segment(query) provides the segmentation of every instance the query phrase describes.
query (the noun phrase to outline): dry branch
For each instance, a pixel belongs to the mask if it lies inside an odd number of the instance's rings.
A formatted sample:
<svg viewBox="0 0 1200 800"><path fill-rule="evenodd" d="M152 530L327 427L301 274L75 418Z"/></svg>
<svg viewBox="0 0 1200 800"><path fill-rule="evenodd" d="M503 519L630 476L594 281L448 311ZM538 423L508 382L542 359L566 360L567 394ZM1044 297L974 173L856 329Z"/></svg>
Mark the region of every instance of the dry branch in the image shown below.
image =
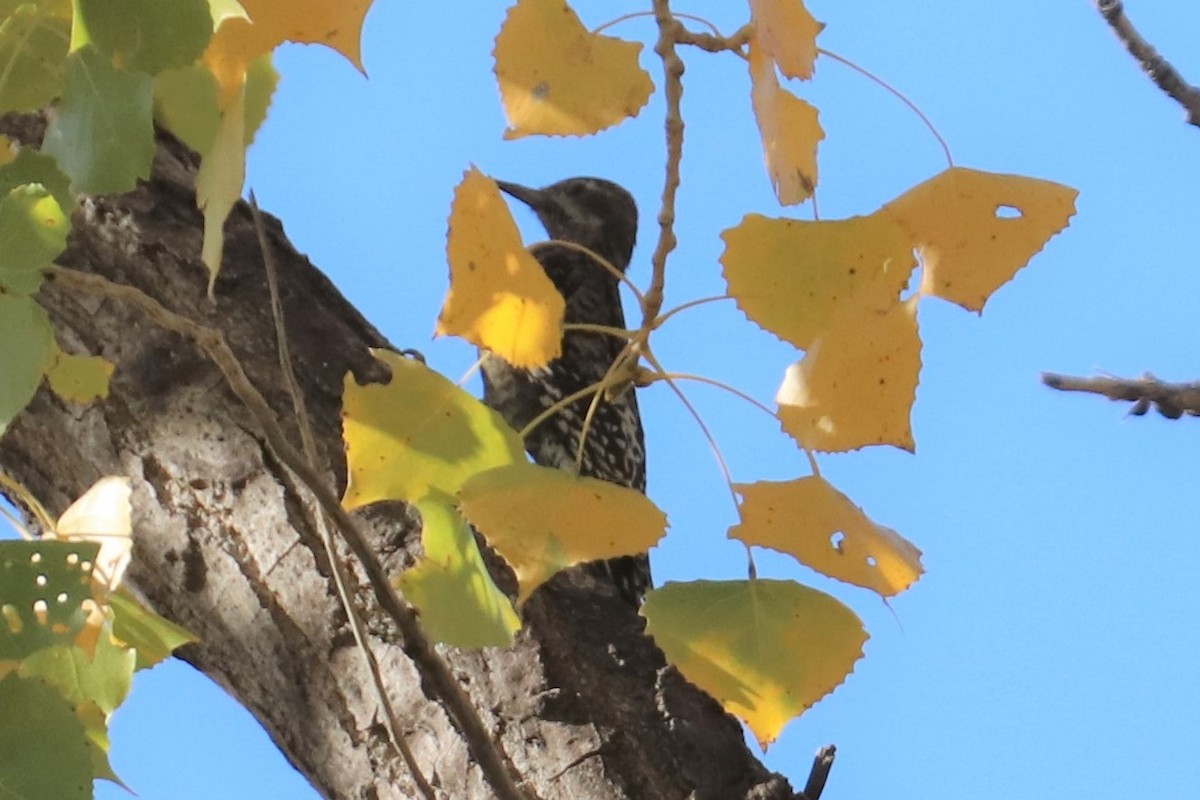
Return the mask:
<svg viewBox="0 0 1200 800"><path fill-rule="evenodd" d="M1150 45L1134 27L1125 14L1121 0L1095 0L1097 8L1126 48L1156 85L1184 108L1188 124L1200 127L1200 90L1183 79L1179 72Z"/></svg>
<svg viewBox="0 0 1200 800"><path fill-rule="evenodd" d="M1200 417L1200 383L1169 383L1161 381L1148 374L1139 379L1126 379L1104 376L1088 378L1046 373L1042 376L1043 383L1051 388L1063 391L1083 392L1101 395L1115 401L1125 401L1135 403L1129 413L1138 416L1144 415L1153 407L1162 415L1170 419L1177 419L1186 414Z"/></svg>

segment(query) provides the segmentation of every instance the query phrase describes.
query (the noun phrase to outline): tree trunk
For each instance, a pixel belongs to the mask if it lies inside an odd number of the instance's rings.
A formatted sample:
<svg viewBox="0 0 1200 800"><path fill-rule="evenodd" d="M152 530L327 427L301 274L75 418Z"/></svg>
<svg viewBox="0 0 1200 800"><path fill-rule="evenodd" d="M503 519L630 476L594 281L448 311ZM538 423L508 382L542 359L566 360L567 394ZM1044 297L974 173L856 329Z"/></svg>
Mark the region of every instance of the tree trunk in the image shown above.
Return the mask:
<svg viewBox="0 0 1200 800"><path fill-rule="evenodd" d="M38 297L53 319L60 345L71 353L99 353L117 365L108 398L88 406L67 403L43 388L0 442L0 464L57 514L102 474L126 474L133 484L135 556L126 583L154 609L201 637L177 653L223 686L261 721L280 748L322 795L332 798L404 798L418 796L413 781L389 744L363 662L338 601L326 557L287 471L273 458L258 429L211 362L191 343L158 327L136 309L47 282ZM715 702L680 678L642 631L641 619L613 593L568 577L538 591L524 609L525 627L512 648L471 652L439 647L514 767L543 798L790 798L788 782L765 769L746 749L740 728ZM193 188L197 158L174 140L162 137L151 178L128 195L85 198L74 214L70 246L59 263L137 287L178 313L222 331L248 373L290 431L297 429L279 369L261 254L248 208L236 207L226 226L225 261L212 304L205 298L206 273L199 260L202 224ZM321 448L324 470L341 491L345 478L339 416L343 377L351 371L360 382L387 380L386 371L366 350L390 345L285 238L277 221L265 218L277 262L293 362ZM409 744L429 781L447 798L491 798L491 790L447 713L404 652L395 624L380 611L367 584L351 588L364 611L374 651ZM385 567L393 574L413 563L419 551L419 519L399 503L377 505L358 515ZM26 143L40 141L44 123L34 116L0 119L0 131Z"/></svg>

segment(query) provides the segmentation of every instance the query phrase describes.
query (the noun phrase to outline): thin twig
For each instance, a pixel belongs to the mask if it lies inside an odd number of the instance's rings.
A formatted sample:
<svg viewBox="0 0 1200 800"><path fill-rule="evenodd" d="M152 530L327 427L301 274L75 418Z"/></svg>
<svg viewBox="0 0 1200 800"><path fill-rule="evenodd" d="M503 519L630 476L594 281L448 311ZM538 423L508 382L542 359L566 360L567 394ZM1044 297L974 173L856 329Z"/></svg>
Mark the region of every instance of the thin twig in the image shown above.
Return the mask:
<svg viewBox="0 0 1200 800"><path fill-rule="evenodd" d="M107 298L136 307L161 326L190 340L217 365L228 385L259 425L273 454L305 484L357 558L382 609L395 621L402 635L402 647L435 691L460 729L471 753L498 797L504 800L528 800L529 795L518 788L504 757L463 689L422 631L415 612L397 594L354 519L342 507L338 497L322 477L289 442L268 403L251 382L220 331L199 324L168 309L136 287L115 283L101 276L55 266L46 271L46 278L81 293Z"/></svg>
<svg viewBox="0 0 1200 800"><path fill-rule="evenodd" d="M747 24L728 37L724 37L714 31L714 35L693 32L680 28L675 38L676 43L694 46L705 51L714 53L730 51L744 58L747 57L743 49L754 35L754 29L752 24ZM684 17L684 14L677 14L678 17Z"/></svg>
<svg viewBox="0 0 1200 800"><path fill-rule="evenodd" d="M1185 415L1200 416L1200 382L1184 383L1169 383L1161 381L1148 374L1139 379L1124 379L1106 376L1088 378L1049 373L1043 373L1042 380L1046 386L1059 390L1097 394L1115 401L1134 402L1129 414L1136 416L1144 415L1153 407L1163 416L1173 420Z"/></svg>
<svg viewBox="0 0 1200 800"><path fill-rule="evenodd" d="M319 535L329 564L341 605L346 614L357 647L363 656L377 702L383 711L384 721L391 743L406 765L422 796L429 800L437 800L437 796L407 742L400 734L401 726L384 684L377 660L367 641L366 627L348 589L349 577L345 567L338 555L330 528L329 518L311 505L311 495L302 503ZM250 193L249 203L266 275L281 372L290 397L300 433L303 454L310 467L317 469L318 463L315 439L303 394L300 390L292 364L283 308L279 291L277 265L254 194Z"/></svg>
<svg viewBox="0 0 1200 800"><path fill-rule="evenodd" d="M675 49L676 38L682 30L682 24L673 16L668 0L654 0L653 8L660 34L654 49L663 62L664 77L666 156L664 185L658 219L660 233L652 258L652 277L650 286L642 300L643 328L648 331L662 308L667 256L678 245L674 230L676 196L680 181L680 165L682 156L684 125L681 113L683 63Z"/></svg>
<svg viewBox="0 0 1200 800"><path fill-rule="evenodd" d="M1200 90L1183 79L1179 72L1144 39L1125 15L1122 0L1095 0L1096 7L1128 51L1138 62L1143 70L1160 89L1182 106L1186 113L1186 119L1189 124L1200 127Z"/></svg>

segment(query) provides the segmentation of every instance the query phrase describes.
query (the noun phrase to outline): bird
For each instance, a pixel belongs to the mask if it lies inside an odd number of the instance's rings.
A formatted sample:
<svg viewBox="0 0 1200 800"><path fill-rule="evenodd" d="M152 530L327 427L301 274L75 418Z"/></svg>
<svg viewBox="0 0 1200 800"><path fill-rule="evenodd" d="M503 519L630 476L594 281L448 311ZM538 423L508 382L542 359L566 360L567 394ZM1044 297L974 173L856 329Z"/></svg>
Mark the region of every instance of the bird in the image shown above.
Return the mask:
<svg viewBox="0 0 1200 800"><path fill-rule="evenodd" d="M596 177L576 177L538 189L498 180L499 189L533 209L551 240L533 252L565 301L564 324L585 323L625 330L618 278L588 253L556 242L568 242L587 248L624 274L630 263L637 233L637 206L631 194L616 183ZM493 353L483 359L484 402L500 414L510 426L519 431L554 404L603 380L627 343L621 338L593 331L566 330L560 356L543 368L519 369ZM578 474L646 492L646 456L643 427L633 386L602 393L584 437ZM589 393L563 407L532 430L525 437L525 448L537 464L575 472L581 433L593 396ZM652 585L648 555L640 554L607 560L605 570L622 598L637 608Z"/></svg>

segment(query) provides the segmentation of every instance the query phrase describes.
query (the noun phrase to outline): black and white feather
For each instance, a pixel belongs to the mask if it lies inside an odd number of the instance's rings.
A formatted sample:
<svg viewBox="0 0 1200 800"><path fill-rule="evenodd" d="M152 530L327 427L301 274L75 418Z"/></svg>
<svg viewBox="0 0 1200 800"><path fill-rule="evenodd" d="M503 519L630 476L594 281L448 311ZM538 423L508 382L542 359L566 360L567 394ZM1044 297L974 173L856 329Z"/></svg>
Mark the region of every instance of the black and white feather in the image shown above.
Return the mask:
<svg viewBox="0 0 1200 800"><path fill-rule="evenodd" d="M551 239L576 243L596 253L622 272L629 266L636 237L637 211L633 197L619 185L597 178L572 178L538 190L500 181L500 189L533 208ZM569 331L564 335L562 355L543 369L519 370L493 354L483 361L484 400L518 431L557 402L602 380L624 347L622 339L594 332ZM613 396L601 396L584 438L580 474L645 492L646 483L644 434L633 387ZM586 323L625 329L617 277L584 252L552 243L538 248L535 255L566 302L564 323ZM591 393L569 404L531 431L524 442L536 463L574 472L579 441L592 399ZM644 554L607 561L609 572L622 596L637 606L651 585L648 557Z"/></svg>

